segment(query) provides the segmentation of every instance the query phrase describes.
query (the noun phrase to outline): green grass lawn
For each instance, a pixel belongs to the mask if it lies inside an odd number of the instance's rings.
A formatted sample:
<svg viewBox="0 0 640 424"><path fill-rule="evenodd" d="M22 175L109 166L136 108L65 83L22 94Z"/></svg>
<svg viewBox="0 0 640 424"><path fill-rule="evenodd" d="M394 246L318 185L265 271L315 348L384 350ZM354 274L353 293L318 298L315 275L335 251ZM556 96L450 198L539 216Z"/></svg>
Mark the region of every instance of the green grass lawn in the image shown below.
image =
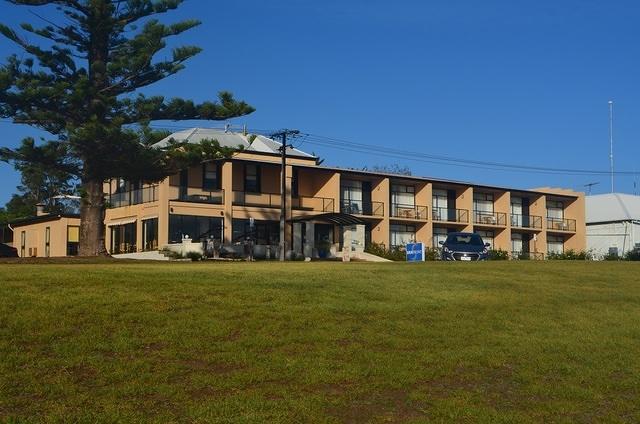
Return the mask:
<svg viewBox="0 0 640 424"><path fill-rule="evenodd" d="M0 264L0 422L551 422L640 422L640 263L499 262L475 264L251 263L101 263L54 264Z"/></svg>

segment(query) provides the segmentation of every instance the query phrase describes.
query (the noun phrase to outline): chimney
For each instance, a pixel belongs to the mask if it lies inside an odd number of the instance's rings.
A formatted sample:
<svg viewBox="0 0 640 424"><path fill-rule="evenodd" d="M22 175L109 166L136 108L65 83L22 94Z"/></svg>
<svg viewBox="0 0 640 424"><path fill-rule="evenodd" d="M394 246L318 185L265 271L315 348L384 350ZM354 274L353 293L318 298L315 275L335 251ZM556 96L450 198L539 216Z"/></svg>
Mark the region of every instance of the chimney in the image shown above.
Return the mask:
<svg viewBox="0 0 640 424"><path fill-rule="evenodd" d="M37 204L36 205L36 216L40 216L47 215L47 214L45 211L45 204L43 203L39 203Z"/></svg>

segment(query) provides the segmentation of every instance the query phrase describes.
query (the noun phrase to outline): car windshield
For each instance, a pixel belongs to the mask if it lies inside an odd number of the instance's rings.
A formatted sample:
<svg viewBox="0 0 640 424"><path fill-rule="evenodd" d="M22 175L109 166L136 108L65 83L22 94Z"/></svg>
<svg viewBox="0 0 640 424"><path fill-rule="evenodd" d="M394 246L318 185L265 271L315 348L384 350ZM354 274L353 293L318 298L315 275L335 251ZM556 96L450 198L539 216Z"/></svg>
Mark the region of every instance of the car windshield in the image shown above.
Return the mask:
<svg viewBox="0 0 640 424"><path fill-rule="evenodd" d="M452 234L447 237L446 243L451 245L455 244L456 245L463 245L482 246L483 242L480 236L476 234Z"/></svg>

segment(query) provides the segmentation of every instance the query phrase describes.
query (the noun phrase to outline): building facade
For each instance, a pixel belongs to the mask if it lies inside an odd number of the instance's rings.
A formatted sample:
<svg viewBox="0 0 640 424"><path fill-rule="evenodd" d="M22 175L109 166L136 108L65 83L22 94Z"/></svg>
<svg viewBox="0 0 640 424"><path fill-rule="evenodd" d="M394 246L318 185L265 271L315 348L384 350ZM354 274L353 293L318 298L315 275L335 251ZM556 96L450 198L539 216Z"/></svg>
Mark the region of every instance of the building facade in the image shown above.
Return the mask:
<svg viewBox="0 0 640 424"><path fill-rule="evenodd" d="M344 249L357 250L372 242L392 246L401 246L410 241L420 241L435 248L451 231L476 231L494 248L511 252L513 257L542 258L549 252L586 249L585 202L583 193L551 188L521 190L436 179L334 168L319 166L316 158L299 150L288 148L286 166L286 237L287 249L304 256L321 256L335 254ZM113 254L147 251L182 242L186 238L196 242L214 241L221 245L240 244L250 232L255 239L256 251L271 258L277 251L279 234L281 167L280 144L265 137L255 137L209 129L192 129L171 135L174 140L193 143L214 138L227 147L241 146L242 150L229 159L202 163L153 185L116 181L104 184L108 207L105 216L107 250ZM159 143L160 148L168 139Z"/></svg>
<svg viewBox="0 0 640 424"><path fill-rule="evenodd" d="M12 222L11 227L13 234L13 246L17 251L19 257L56 257L73 256L78 255L80 218L74 214L41 214L35 217Z"/></svg>
<svg viewBox="0 0 640 424"><path fill-rule="evenodd" d="M636 249L640 250L640 196L618 193L586 196L586 203L587 247L593 252L596 257L603 257L609 255L622 257L632 250Z"/></svg>

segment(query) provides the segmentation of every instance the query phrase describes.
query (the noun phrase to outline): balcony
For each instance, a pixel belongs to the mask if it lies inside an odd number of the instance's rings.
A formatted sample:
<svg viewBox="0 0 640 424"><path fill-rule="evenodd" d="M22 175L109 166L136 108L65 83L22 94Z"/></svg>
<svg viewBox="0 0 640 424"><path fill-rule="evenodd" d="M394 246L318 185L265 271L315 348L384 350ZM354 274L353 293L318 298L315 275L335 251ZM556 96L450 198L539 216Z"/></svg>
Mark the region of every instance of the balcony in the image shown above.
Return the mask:
<svg viewBox="0 0 640 424"><path fill-rule="evenodd" d="M301 196L292 198L292 208L298 210L302 210L324 212L335 212L335 203L334 199L330 198L316 197Z"/></svg>
<svg viewBox="0 0 640 424"><path fill-rule="evenodd" d="M576 232L576 220L572 219L557 218L547 217L547 230L552 231L561 231Z"/></svg>
<svg viewBox="0 0 640 424"><path fill-rule="evenodd" d="M433 221L449 222L460 223L468 223L469 221L468 210L462 209L439 208L434 207L432 210L432 217Z"/></svg>
<svg viewBox="0 0 640 424"><path fill-rule="evenodd" d="M538 229L542 229L542 217L540 216L529 215L511 214L511 226L514 227L521 228Z"/></svg>
<svg viewBox="0 0 640 424"><path fill-rule="evenodd" d="M220 205L224 203L224 190L220 190L208 191L197 188L188 187L186 190L184 188L180 189L180 192L176 198L171 200L185 202L198 203L215 204Z"/></svg>
<svg viewBox="0 0 640 424"><path fill-rule="evenodd" d="M281 195L277 193L255 193L239 191L233 191L233 205L258 207L277 208L281 208Z"/></svg>
<svg viewBox="0 0 640 424"><path fill-rule="evenodd" d="M482 225L495 226L506 226L506 213L498 212L491 212L479 211L475 210L474 213L474 224Z"/></svg>
<svg viewBox="0 0 640 424"><path fill-rule="evenodd" d="M153 202L158 200L158 185L151 185L153 186L144 187L139 189L106 195L106 198L109 208L115 208Z"/></svg>
<svg viewBox="0 0 640 424"><path fill-rule="evenodd" d="M357 215L376 216L380 217L384 216L384 203L375 201L369 202L355 201L347 202L342 200L340 209L342 213Z"/></svg>
<svg viewBox="0 0 640 424"><path fill-rule="evenodd" d="M391 206L391 217L398 218L410 219L415 220L428 220L428 210L427 206L412 205L392 203Z"/></svg>

